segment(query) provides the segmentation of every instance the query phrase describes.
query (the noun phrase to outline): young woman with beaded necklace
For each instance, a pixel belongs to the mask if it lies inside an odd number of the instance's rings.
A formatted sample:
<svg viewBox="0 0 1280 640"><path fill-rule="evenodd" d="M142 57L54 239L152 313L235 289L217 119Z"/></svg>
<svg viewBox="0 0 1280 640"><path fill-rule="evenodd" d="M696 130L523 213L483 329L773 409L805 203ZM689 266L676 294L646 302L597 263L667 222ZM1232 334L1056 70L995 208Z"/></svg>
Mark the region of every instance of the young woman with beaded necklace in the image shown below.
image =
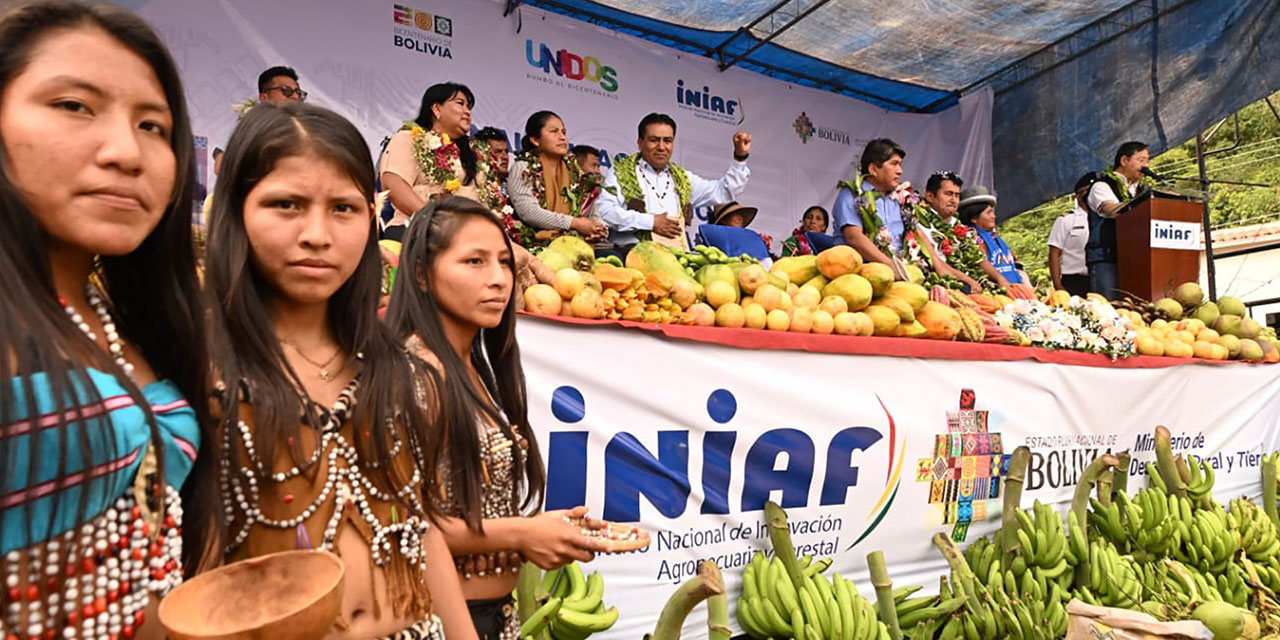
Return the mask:
<svg viewBox="0 0 1280 640"><path fill-rule="evenodd" d="M414 397L416 373L402 347L376 318L381 272L373 206L374 169L362 135L343 117L320 107L296 104L285 106L258 105L240 121L229 142L215 196L205 277L218 306L211 318L213 363L222 386L215 399L219 484L228 531L222 550L227 562L285 550L313 548L336 552L347 565L342 604L329 638L440 638L437 612L450 639L475 638L443 537L428 521L430 505L421 499L422 479L431 477L417 463L432 450L424 417Z"/></svg>
<svg viewBox="0 0 1280 640"><path fill-rule="evenodd" d="M386 320L412 352L440 371L441 383L423 392L427 408L437 415L441 443L425 466L439 471L439 491L427 499L440 502L438 523L455 558L476 629L482 640L516 639L519 625L510 596L525 558L547 570L593 558L595 544L564 517L586 515L585 507L525 517L521 513L541 503L546 476L526 411L526 393L515 332L514 251L498 220L480 203L455 195L433 201L414 215L406 233L399 271Z"/></svg>
<svg viewBox="0 0 1280 640"><path fill-rule="evenodd" d="M213 528L207 515L214 485L208 464L194 468L203 412L185 401L204 394L204 332L190 231L194 155L185 99L174 62L156 34L134 14L113 6L47 1L8 6L0 12L0 294L0 547L0 572L5 580L0 636L7 638L163 638L153 605L182 579L183 534L192 550L204 547L201 535Z"/></svg>

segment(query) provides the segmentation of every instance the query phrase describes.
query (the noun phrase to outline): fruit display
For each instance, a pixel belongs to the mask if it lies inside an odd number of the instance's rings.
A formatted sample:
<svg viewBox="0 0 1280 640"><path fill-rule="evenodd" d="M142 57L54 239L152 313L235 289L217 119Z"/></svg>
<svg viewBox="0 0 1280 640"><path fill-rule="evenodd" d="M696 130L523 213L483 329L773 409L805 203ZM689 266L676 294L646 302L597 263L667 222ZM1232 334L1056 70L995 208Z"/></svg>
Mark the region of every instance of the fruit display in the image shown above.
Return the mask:
<svg viewBox="0 0 1280 640"><path fill-rule="evenodd" d="M865 263L854 248L839 244L818 254L780 258L768 269L750 256L729 257L717 248L698 245L688 252L641 241L628 254L625 264L616 257L594 259L586 242L563 236L541 251L538 257L555 270L552 282L532 285L523 292L525 309L536 314L668 324L754 329L826 335L899 337L1064 349L1105 354L1113 358L1144 355L1259 362L1280 362L1280 344L1273 329L1244 316L1245 308L1237 299L1223 296L1217 302L1207 301L1196 283L1180 284L1169 297L1148 304L1131 296L1113 303L1096 294L1078 299L1059 289L1038 300L1029 286L1018 286L1011 294L967 293L937 285L926 288L914 272L911 281L896 280L893 269L881 263Z"/></svg>
<svg viewBox="0 0 1280 640"><path fill-rule="evenodd" d="M1188 282L1176 287L1169 297L1148 303L1130 295L1112 304L1122 312L1128 314L1137 331L1136 350L1141 355L1262 362L1280 362L1280 342L1273 327L1264 327L1248 316L1244 303L1230 296L1222 296L1216 302L1207 300L1199 284Z"/></svg>
<svg viewBox="0 0 1280 640"><path fill-rule="evenodd" d="M533 638L537 640L583 640L591 635L611 628L617 621L619 613L616 607L606 607L603 601L604 589L604 578L598 571L585 576L578 562L544 573L533 563L527 561L522 567L516 593L517 611L521 621L521 638Z"/></svg>

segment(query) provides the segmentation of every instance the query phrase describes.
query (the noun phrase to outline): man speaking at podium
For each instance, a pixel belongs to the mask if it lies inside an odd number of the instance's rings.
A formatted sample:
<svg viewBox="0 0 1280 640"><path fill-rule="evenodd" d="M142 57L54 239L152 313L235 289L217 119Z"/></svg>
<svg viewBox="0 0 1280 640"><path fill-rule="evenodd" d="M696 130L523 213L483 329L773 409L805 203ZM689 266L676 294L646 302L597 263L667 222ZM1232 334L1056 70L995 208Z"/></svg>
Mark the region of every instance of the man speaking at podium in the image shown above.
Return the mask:
<svg viewBox="0 0 1280 640"><path fill-rule="evenodd" d="M1086 245L1086 261L1088 265L1091 291L1102 295L1111 300L1117 299L1119 285L1117 256L1116 223L1115 219L1122 207L1135 197L1150 160L1148 148L1144 142L1130 141L1121 144L1115 154L1113 166L1102 171L1099 180L1091 188L1087 199L1088 213L1089 239Z"/></svg>

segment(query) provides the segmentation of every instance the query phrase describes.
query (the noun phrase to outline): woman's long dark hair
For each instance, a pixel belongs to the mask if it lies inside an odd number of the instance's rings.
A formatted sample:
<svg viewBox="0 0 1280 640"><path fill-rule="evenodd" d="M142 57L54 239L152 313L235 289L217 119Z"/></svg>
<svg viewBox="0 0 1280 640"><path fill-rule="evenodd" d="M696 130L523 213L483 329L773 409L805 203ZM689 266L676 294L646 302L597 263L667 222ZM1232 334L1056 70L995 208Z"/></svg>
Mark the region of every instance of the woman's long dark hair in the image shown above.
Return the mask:
<svg viewBox="0 0 1280 640"><path fill-rule="evenodd" d="M542 502L546 479L536 439L528 421L525 381L515 334L515 287L497 328L481 330L471 351L471 360L505 416L505 421L481 389L474 388L467 367L450 344L442 328L440 307L434 295L431 268L436 258L449 247L457 230L468 220L482 219L501 231L500 223L487 208L477 202L456 195L434 200L414 215L405 235L399 270L385 321L402 341L416 334L441 362L443 382L437 386L441 443L426 468L439 468L447 454L454 498L469 528L483 532L481 505L483 486L480 464L482 454L477 427L477 417L483 415L501 426L507 437L523 436L528 442L528 463L521 463L519 454L514 457L512 505L520 510ZM504 241L510 250L510 241L503 232ZM513 257L509 266L516 272Z"/></svg>
<svg viewBox="0 0 1280 640"><path fill-rule="evenodd" d="M192 238L192 207L195 178L193 141L184 92L176 65L158 35L139 17L113 5L48 0L17 5L0 14L0 92L31 62L32 51L45 39L65 30L99 29L147 62L157 77L172 116L171 146L176 159L174 187L160 222L138 247L127 255L98 257L96 269L120 336L136 347L159 379L171 380L191 403L203 428L208 424L203 398L207 392L205 333ZM6 283L0 287L0 426L25 417L16 414L19 403L29 412L37 410L35 374L45 374L52 398L78 398L84 406L102 402L87 374L89 367L113 375L144 413L163 474L163 442L153 413L138 387L115 362L72 323L59 303L52 279L48 237L11 178L10 158L0 143L0 268ZM116 450L108 416L90 417L78 410L69 418L59 410L55 429L31 431L29 452L40 451L42 437L61 443L51 513L57 512L67 472L90 462L90 449ZM200 459L181 490L186 503L184 523L184 565L189 575L196 567L187 549L201 549L207 533L217 526L210 501L217 499L212 467ZM25 478L11 476L17 452L17 438L0 438L0 496L33 489L40 465L30 464ZM89 478L75 512L85 519L89 496L106 490L102 479ZM69 443L79 442L84 459L69 459ZM31 519L27 517L28 539L32 538Z"/></svg>
<svg viewBox="0 0 1280 640"><path fill-rule="evenodd" d="M326 158L345 171L369 203L374 197L374 168L365 141L357 129L342 116L321 107L304 104L282 106L257 105L246 114L231 136L214 196L214 210L207 262L207 284L216 304L210 320L213 364L228 391L222 395L222 428L237 433L241 398L237 392L243 384L252 405L256 453L268 468L276 458L276 446L285 446L297 465L305 459L296 435L304 426L319 431L323 425L303 391L305 387L283 353L269 314L269 301L276 293L255 266L244 222L244 204L249 193L283 159L310 153ZM401 345L376 317L381 287L381 266L376 219L370 217L368 238L358 267L328 301L328 321L342 350L350 357L363 354L356 405L351 418L359 430L367 430L373 438L356 438L355 446L361 459L387 464L395 420L412 445L423 450L427 428L415 400L411 367ZM237 448L219 454L232 456L233 465L252 468ZM376 483L386 479L370 475Z"/></svg>
<svg viewBox="0 0 1280 640"><path fill-rule="evenodd" d="M533 144L532 138L541 138L542 132L549 120L554 117L563 121L556 113L548 110L542 110L534 113L527 119L524 132L525 134L521 141L521 149L525 152L532 152L536 151L538 147Z"/></svg>
<svg viewBox="0 0 1280 640"><path fill-rule="evenodd" d="M465 97L469 108L474 108L475 102L475 97L473 93L467 86L452 82L434 84L424 92L418 114L414 121L425 129L430 130L434 124L435 117L431 107L444 104L460 93ZM477 155L471 146L469 137L465 134L454 140L459 150L459 157L465 173L463 184L468 185L474 183L477 170Z"/></svg>

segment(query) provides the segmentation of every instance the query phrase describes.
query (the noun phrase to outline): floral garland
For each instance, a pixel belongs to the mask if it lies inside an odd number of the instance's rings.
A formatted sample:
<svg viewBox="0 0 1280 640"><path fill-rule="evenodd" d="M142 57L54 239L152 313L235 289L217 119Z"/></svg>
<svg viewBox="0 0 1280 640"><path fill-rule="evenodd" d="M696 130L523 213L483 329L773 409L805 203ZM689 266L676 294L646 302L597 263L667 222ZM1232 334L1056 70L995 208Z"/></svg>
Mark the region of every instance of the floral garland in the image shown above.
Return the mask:
<svg viewBox="0 0 1280 640"><path fill-rule="evenodd" d="M1114 167L1109 167L1101 171L1101 175L1109 179L1116 185L1120 186L1119 193L1116 194L1120 203L1124 204L1131 200L1133 196L1127 188L1129 183L1125 177L1116 172ZM1146 188L1153 188L1157 182L1149 176L1143 175L1139 180L1137 184L1139 189Z"/></svg>
<svg viewBox="0 0 1280 640"><path fill-rule="evenodd" d="M840 181L836 187L849 189L855 197L854 205L860 216L864 233L886 256L893 256L898 254L892 248L892 240L891 233L878 214L876 202L876 198L867 198L864 192L862 175L858 174L853 181Z"/></svg>
<svg viewBox="0 0 1280 640"><path fill-rule="evenodd" d="M1132 356L1136 351L1136 333L1127 316L1122 316L1108 303L1072 296L1065 307L1054 307L1035 300L1018 299L995 313L995 320L1000 326L1021 331L1033 345L1052 350L1063 349L1105 354L1113 359Z"/></svg>
<svg viewBox="0 0 1280 640"><path fill-rule="evenodd" d="M624 202L633 199L639 199L643 200L644 196L636 175L636 166L638 154L634 154L617 159L614 164L614 173ZM682 209L691 203L691 183L687 172L681 167L673 163L669 163L668 168L671 172L675 191L677 195L679 205ZM652 236L651 232L645 231L640 231L635 234L640 241L651 240Z"/></svg>
<svg viewBox="0 0 1280 640"><path fill-rule="evenodd" d="M978 282L984 291L993 291L997 288L980 266L984 258L984 253L975 240L976 234L971 228L956 221L948 223L926 202L915 207L914 215L924 227L930 229L945 262Z"/></svg>
<svg viewBox="0 0 1280 640"><path fill-rule="evenodd" d="M811 255L814 254L813 248L802 225L792 230L791 235L783 244L784 257L791 256Z"/></svg>
<svg viewBox="0 0 1280 640"><path fill-rule="evenodd" d="M457 145L447 133L438 133L423 128L415 122L407 121L401 130L409 130L411 139L413 155L420 170L433 182L443 185L446 192L454 193L462 186L459 177L465 175Z"/></svg>

